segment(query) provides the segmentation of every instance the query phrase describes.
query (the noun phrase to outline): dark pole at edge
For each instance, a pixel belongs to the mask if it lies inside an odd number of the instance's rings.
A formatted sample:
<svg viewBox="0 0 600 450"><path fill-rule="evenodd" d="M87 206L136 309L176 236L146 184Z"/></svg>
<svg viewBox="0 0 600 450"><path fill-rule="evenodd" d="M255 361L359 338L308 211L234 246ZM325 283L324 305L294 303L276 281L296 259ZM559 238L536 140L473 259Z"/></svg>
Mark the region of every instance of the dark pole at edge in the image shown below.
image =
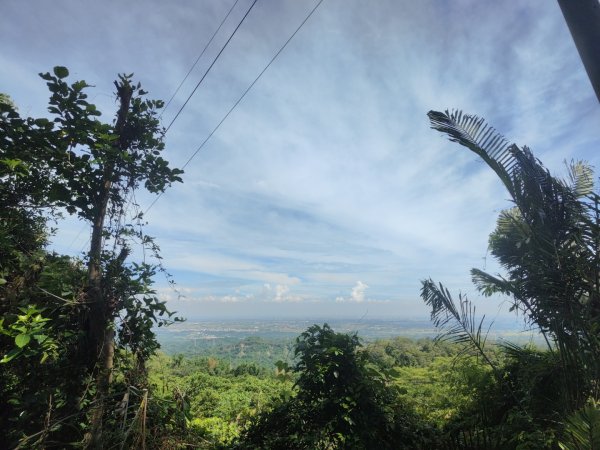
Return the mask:
<svg viewBox="0 0 600 450"><path fill-rule="evenodd" d="M600 101L600 0L558 0L559 5L572 36L586 71L599 101Z"/></svg>

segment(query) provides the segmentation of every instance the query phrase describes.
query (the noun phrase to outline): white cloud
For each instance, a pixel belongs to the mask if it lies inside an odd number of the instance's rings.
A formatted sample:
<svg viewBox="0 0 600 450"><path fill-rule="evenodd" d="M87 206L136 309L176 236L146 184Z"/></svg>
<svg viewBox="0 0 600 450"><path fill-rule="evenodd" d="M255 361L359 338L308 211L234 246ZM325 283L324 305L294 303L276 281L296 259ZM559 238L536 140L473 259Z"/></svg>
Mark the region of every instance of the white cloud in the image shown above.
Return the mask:
<svg viewBox="0 0 600 450"><path fill-rule="evenodd" d="M248 297L242 297L230 295L228 296L224 296L219 299L220 302L225 303L237 303L245 301L249 300L248 299Z"/></svg>
<svg viewBox="0 0 600 450"><path fill-rule="evenodd" d="M255 296L249 295L244 296L236 295L225 295L221 296L211 295L206 295L204 296L191 296L180 299L177 299L189 303L236 303L249 302L253 300Z"/></svg>
<svg viewBox="0 0 600 450"><path fill-rule="evenodd" d="M278 285L277 284L276 289L275 301L278 302L284 301L286 294L288 294L290 290L288 286L286 285Z"/></svg>
<svg viewBox="0 0 600 450"><path fill-rule="evenodd" d="M306 300L303 296L299 295L290 294L291 288L287 285L278 284L274 287L267 283L263 287L258 298L265 302L286 303L295 303L302 302Z"/></svg>
<svg viewBox="0 0 600 450"><path fill-rule="evenodd" d="M300 279L283 273L276 273L264 271L250 271L245 273L245 276L251 279L263 282L266 281L272 283L276 283L294 285L300 283Z"/></svg>
<svg viewBox="0 0 600 450"><path fill-rule="evenodd" d="M351 290L350 297L346 298L339 296L334 300L338 303L344 303L348 302L355 303L361 303L365 302L365 293L369 286L365 283L359 280Z"/></svg>
<svg viewBox="0 0 600 450"><path fill-rule="evenodd" d="M351 296L351 300L360 303L364 302L365 298L365 292L368 288L369 286L361 281L357 281L356 285L352 288Z"/></svg>
<svg viewBox="0 0 600 450"><path fill-rule="evenodd" d="M391 298L401 314L420 309L419 280L428 276L466 290L471 286L469 268L481 265L498 210L509 205L500 182L474 155L429 129L426 113L429 109L459 108L481 115L510 139L529 146L553 171L561 168L563 159L586 159L600 168L597 127L600 111L557 4L519 0L508 2L410 0L370 2L330 0L320 8L186 169L184 184L170 188L150 212L148 231L162 248L165 267L189 289L185 301L226 307L240 304L295 308L292 303L319 301L333 305L332 298L356 308ZM0 86L18 102L22 113L44 114L46 89L36 73L59 63L69 67L74 76L96 85L89 93L102 110L114 111L111 80L120 72L134 72L153 98L168 99L229 7L228 2L169 5L157 0L145 2L143 17L131 5L109 0L84 8L77 2L67 0L68 8L58 9L47 3L7 2L0 17L1 64ZM305 2L289 0L258 5L167 135L167 158L180 166L199 145L309 9ZM77 223L56 238L55 248L76 252L88 236ZM201 63L163 118L167 123L199 78ZM209 52L212 57L226 35L226 29ZM152 200L141 192L136 197L143 207ZM139 24L134 31L130 25L133 16ZM176 302L176 294L168 293L164 297Z"/></svg>
<svg viewBox="0 0 600 450"><path fill-rule="evenodd" d="M157 296L160 300L169 302L178 301L184 301L182 302L190 301L193 297L196 289L188 287L172 286L163 287L156 289Z"/></svg>
<svg viewBox="0 0 600 450"><path fill-rule="evenodd" d="M300 283L300 278L283 273L270 271L257 261L253 261L248 258L240 258L224 256L217 253L211 253L207 252L200 254L192 254L193 248L190 248L189 243L180 242L170 248L171 252L177 248L177 256L169 258L169 266L172 270L176 269L183 270L191 270L205 274L222 277L228 277L259 282L294 285Z"/></svg>

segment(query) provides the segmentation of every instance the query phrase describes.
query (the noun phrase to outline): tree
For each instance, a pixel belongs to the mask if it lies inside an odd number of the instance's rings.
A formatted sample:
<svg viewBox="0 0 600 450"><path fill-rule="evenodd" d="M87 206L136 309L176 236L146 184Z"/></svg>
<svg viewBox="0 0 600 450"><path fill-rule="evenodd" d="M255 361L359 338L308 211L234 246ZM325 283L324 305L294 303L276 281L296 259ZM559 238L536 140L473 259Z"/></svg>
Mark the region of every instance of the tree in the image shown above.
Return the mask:
<svg viewBox="0 0 600 450"><path fill-rule="evenodd" d="M7 247L12 258L2 262L4 284L2 295L13 293L16 301L2 305L9 315L3 329L10 330L18 320L18 308L34 305L38 295L15 295L18 286L35 287L36 278L23 279L15 264L32 253L27 247L27 236L19 236L21 225L27 223L24 231L41 237L32 241L36 250L43 252L45 213L56 214L63 210L88 222L92 228L90 250L85 260L87 280L80 285L71 286L71 291L78 291L73 299L65 302L62 293L48 293L72 308L69 321L76 315L76 342L70 345L71 356L83 362L83 369L95 382L96 395L91 420L90 445L99 446L101 442L103 406L112 378L116 341L120 347L132 349L140 362L158 346L151 330L153 323L164 324L171 315L151 288L155 267L144 262L140 264L126 262L130 252L128 238L139 238L145 246L157 249L152 240L132 224L120 225L131 193L142 185L153 194L163 192L171 183L180 181L181 170L171 168L160 155L164 147L163 132L156 114L163 102L144 98L146 92L131 82L132 75L121 75L115 83L119 107L115 121L111 124L99 121L100 111L88 101L85 91L89 86L84 80L67 84L68 69L55 66L53 73L39 74L46 82L51 93L48 111L55 118L22 118L10 102L0 101L0 172L3 182L0 192L0 201L4 210L0 245ZM16 336L14 343L17 349L24 339ZM56 320L43 322L55 326ZM115 342L115 327L119 333Z"/></svg>
<svg viewBox="0 0 600 450"><path fill-rule="evenodd" d="M386 375L370 362L367 353L360 350L360 343L356 334L335 333L328 325L314 325L299 336L296 342L295 353L298 361L293 370L298 376L295 384L296 396L284 401L270 412L262 415L246 434L242 447L247 448L294 449L325 449L418 448L423 439L422 428L411 411L397 401Z"/></svg>
<svg viewBox="0 0 600 450"><path fill-rule="evenodd" d="M505 275L493 275L477 269L470 271L477 289L486 297L501 292L512 300L511 310L519 312L530 325L536 326L547 339L549 352L553 355L538 373L544 373L558 358L558 372L563 388L553 394L560 396L561 402L553 401L549 409L565 413L572 412L583 406L589 397L598 399L600 372L600 224L599 196L593 189L593 176L590 167L580 161L568 164L568 179L553 177L528 148L511 144L476 116L464 115L460 112L444 113L432 111L428 114L433 128L447 134L451 141L457 142L477 154L496 174L510 194L514 207L501 212L496 227L489 240L490 251L505 271ZM444 286L427 279L423 284L422 297L432 309L432 318L435 324L445 329L445 336L468 344L484 356L485 335L482 331L483 320L477 321L471 303L461 294L458 306ZM518 357L514 346L509 349L523 364L540 359L529 357L525 351ZM500 380L506 375L489 361ZM514 404L524 406L518 397Z"/></svg>

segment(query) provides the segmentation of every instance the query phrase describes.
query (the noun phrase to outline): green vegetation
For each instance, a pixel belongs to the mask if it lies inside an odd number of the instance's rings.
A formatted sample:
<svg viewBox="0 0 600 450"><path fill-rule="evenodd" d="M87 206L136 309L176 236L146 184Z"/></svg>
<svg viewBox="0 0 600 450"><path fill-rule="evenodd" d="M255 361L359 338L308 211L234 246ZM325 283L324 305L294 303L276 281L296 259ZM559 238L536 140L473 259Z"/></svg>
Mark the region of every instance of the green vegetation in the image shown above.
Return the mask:
<svg viewBox="0 0 600 450"><path fill-rule="evenodd" d="M283 395L290 395L292 382L284 377L277 377L273 368L267 368L253 363L231 366L223 360L202 357L188 358L181 355L170 357L161 353L154 357L149 364L150 380L153 398L159 403L168 404L175 398L177 411L170 419L172 430L161 437L161 442L169 442L173 445L177 442L212 448L231 444L256 415L266 410Z"/></svg>
<svg viewBox="0 0 600 450"><path fill-rule="evenodd" d="M49 118L22 118L13 104L5 95L0 100L0 265L0 405L0 429L7 431L2 438L7 447L61 447L83 441L86 446L99 448L117 438L104 431L117 428L115 422L128 418L115 416L117 398L124 395L127 386L137 387L141 393L145 384L145 360L159 346L151 327L169 323L172 315L152 291L153 276L160 268L144 262L128 261L132 242L140 241L151 251L157 250L153 240L141 231L141 212L134 223L124 222L126 206L131 201L134 190L142 186L150 192L160 193L179 178L180 170L170 168L160 154L164 147L157 112L163 102L144 99L146 92L124 75L115 82L119 109L113 123L102 123L96 106L88 102L86 91L90 86L84 81L67 82L69 71L63 67L55 67L52 73L39 74L50 90ZM89 253L81 260L48 252L45 247L52 234L51 222L64 214L75 215L89 226L91 233Z"/></svg>
<svg viewBox="0 0 600 450"><path fill-rule="evenodd" d="M447 417L440 419L439 412L444 404L446 416L470 403L469 389L480 380L473 376L463 377L469 370L488 372L474 360L464 361L456 359L463 346L435 342L430 339L413 340L406 338L379 340L363 347L356 335L337 333L326 325L313 326L296 339L294 366L281 362L275 366L243 363L236 366L218 358L157 355L150 361L149 368L153 395L160 403L176 397L182 399L179 415L187 419L172 423L167 438L171 445L193 444L205 448L369 448L376 444L385 448L400 448L399 443L404 443L404 448L428 448L434 444ZM464 385L464 393L460 398L456 396L455 387Z"/></svg>
<svg viewBox="0 0 600 450"><path fill-rule="evenodd" d="M504 276L472 270L473 281L483 295L504 294L529 325L540 330L547 347L488 342L483 321L475 317L475 308L463 294L456 301L445 287L430 279L423 281L422 298L431 309L431 319L441 332L437 340L396 338L363 343L355 333L337 333L328 324L310 326L292 342L249 337L204 348L201 356L195 349L170 356L161 352L154 329L177 320L152 289L153 277L162 267L129 260L134 240L158 256L158 246L142 232L141 212L129 223L124 220L135 189L143 186L151 193L161 193L182 174L161 158L163 133L156 114L163 102L144 99L147 94L126 75L116 81L118 111L113 123L100 122L98 109L87 101L85 81L67 84L68 69L57 66L52 73L41 74L51 93L48 110L52 118L22 118L9 96L0 95L0 425L5 448L84 448L393 449L595 449L600 445L600 196L593 191L592 170L583 163L570 163L568 180L553 178L527 148L510 144L478 118L457 113L429 112L432 126L477 154L497 175L513 199L514 207L501 213L490 239L490 252L501 264ZM77 216L91 229L90 249L82 260L49 252L45 247L53 232L50 224L65 213Z"/></svg>
<svg viewBox="0 0 600 450"><path fill-rule="evenodd" d="M440 337L464 344L469 351L480 355L492 371L496 385L486 389L479 407L479 420L470 426L470 433L491 435L498 448L545 448L559 444L563 447L594 448L598 443L595 434L600 425L593 411L599 396L600 364L600 224L599 195L593 191L593 174L590 167L578 161L568 164L568 180L553 177L528 148L511 144L477 117L464 115L460 112L444 113L431 111L429 115L432 126L478 155L496 174L511 196L514 207L502 212L489 241L490 253L501 263L506 275L492 275L477 269L472 270L473 281L480 292L487 296L498 293L510 297L513 311L518 311L530 325L537 327L545 337L548 347L546 353L507 344L503 350L509 360L503 365L496 364L487 354L483 323L474 317L474 308L463 294L456 303L447 289L431 280L423 281L422 297L431 308L433 322L444 331ZM564 426L575 421L586 421L589 433L569 432ZM496 400L491 406L485 402L489 397Z"/></svg>
<svg viewBox="0 0 600 450"><path fill-rule="evenodd" d="M538 422L524 422L510 392L496 378L491 367L479 356L465 354L468 346L428 339L413 340L406 338L385 339L362 345L356 336L334 332L328 325L311 327L296 340L294 365L279 363L276 367L244 364L237 366L216 358L157 355L149 365L153 396L164 401L174 398L184 398L185 409L177 413L188 420L172 423L167 437L171 445L193 444L201 448L354 448L397 448L418 449L441 448L518 448L554 448L560 422L552 419L552 393L560 388L560 380L549 378L553 374L524 370L523 353L544 368L547 353L530 346L513 355L507 347L488 344L487 353L497 370L515 386L519 386L521 403L547 418ZM472 428L481 424L487 425L475 433Z"/></svg>
<svg viewBox="0 0 600 450"><path fill-rule="evenodd" d="M387 386L390 378L368 359L368 353L359 351L359 341L356 335L335 333L326 323L323 327L313 325L297 339L295 352L298 359L293 371L296 375L294 396L283 401L267 414L263 414L247 431L242 441L245 448L301 449L306 448L322 449L333 448L397 448L400 442L414 447L421 442L421 425L414 414L404 406Z"/></svg>
<svg viewBox="0 0 600 450"><path fill-rule="evenodd" d="M237 365L245 363L253 363L267 367L273 367L279 359L290 363L293 356L293 346L294 338L281 337L279 338L256 336L237 337L224 337L217 339L206 339L202 340L190 339L184 341L164 343L161 339L161 345L164 352L171 354L180 354L186 357L214 357L228 362L229 365Z"/></svg>

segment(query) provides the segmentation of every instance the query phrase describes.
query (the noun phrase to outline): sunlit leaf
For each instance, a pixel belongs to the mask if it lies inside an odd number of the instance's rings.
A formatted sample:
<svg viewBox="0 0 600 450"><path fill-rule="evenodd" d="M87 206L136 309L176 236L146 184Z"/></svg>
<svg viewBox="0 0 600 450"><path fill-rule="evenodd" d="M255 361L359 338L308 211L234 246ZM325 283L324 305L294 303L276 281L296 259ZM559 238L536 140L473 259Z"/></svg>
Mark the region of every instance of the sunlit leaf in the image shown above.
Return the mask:
<svg viewBox="0 0 600 450"><path fill-rule="evenodd" d="M31 339L31 335L27 334L20 334L15 337L15 345L17 345L17 347L22 348L26 346L30 341Z"/></svg>

